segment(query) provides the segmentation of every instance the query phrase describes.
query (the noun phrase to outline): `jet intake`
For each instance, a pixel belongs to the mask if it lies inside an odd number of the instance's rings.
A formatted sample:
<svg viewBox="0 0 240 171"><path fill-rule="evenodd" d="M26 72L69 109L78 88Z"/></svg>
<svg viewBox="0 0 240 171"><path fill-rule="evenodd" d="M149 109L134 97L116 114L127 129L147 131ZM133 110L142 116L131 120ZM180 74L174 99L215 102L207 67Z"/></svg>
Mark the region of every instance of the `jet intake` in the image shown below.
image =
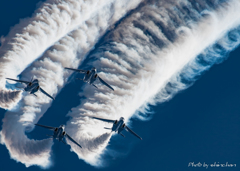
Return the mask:
<svg viewBox="0 0 240 171"><path fill-rule="evenodd" d="M99 75L95 74L94 78L98 78L96 77Z"/></svg>
<svg viewBox="0 0 240 171"><path fill-rule="evenodd" d="M65 130L62 134L63 136L67 134L66 133Z"/></svg>

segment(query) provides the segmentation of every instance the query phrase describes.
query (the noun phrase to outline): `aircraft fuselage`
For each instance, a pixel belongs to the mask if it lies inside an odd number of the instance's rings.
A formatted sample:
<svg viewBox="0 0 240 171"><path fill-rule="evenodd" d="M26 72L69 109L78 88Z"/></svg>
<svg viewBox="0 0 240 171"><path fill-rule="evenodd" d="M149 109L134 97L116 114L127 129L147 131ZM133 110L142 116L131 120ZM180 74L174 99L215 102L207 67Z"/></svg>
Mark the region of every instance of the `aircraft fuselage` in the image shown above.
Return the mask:
<svg viewBox="0 0 240 171"><path fill-rule="evenodd" d="M119 121L116 122L115 120L115 123L113 123L112 131L114 131L118 133L118 134L123 131L125 124L124 123L124 119L122 116L119 120Z"/></svg>
<svg viewBox="0 0 240 171"><path fill-rule="evenodd" d="M31 93L29 94L33 94L38 91L40 86L39 87L39 83L37 79L34 80L30 83L27 85L28 86L23 89L26 91Z"/></svg>
<svg viewBox="0 0 240 171"><path fill-rule="evenodd" d="M58 139L58 141L62 141L65 135L64 127L62 124L60 127L54 130L53 138L56 139Z"/></svg>
<svg viewBox="0 0 240 171"><path fill-rule="evenodd" d="M96 79L97 79L97 74L96 76L97 72L95 68L92 68L90 72L89 70L85 75L83 79L83 81L89 83L89 84L93 84Z"/></svg>

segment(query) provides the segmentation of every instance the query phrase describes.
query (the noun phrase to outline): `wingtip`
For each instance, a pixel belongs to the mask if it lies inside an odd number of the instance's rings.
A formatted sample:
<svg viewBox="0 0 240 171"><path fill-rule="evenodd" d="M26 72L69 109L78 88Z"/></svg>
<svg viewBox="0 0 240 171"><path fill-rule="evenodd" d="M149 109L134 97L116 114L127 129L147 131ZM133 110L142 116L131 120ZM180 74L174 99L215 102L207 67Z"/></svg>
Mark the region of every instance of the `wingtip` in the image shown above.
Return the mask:
<svg viewBox="0 0 240 171"><path fill-rule="evenodd" d="M64 69L71 70L71 68L65 67L64 68Z"/></svg>

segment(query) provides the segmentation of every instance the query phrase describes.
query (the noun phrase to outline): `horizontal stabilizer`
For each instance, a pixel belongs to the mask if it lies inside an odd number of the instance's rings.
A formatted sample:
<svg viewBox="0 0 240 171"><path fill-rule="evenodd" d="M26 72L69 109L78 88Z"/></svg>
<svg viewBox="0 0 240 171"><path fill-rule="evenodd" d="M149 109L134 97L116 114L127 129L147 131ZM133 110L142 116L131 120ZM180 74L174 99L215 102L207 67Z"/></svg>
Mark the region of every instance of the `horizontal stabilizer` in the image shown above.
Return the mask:
<svg viewBox="0 0 240 171"><path fill-rule="evenodd" d="M92 84L94 87L98 89L98 87L96 85Z"/></svg>
<svg viewBox="0 0 240 171"><path fill-rule="evenodd" d="M111 130L111 128L108 128L104 127L104 129L107 129Z"/></svg>
<svg viewBox="0 0 240 171"><path fill-rule="evenodd" d="M61 142L62 142L66 145L67 145L66 142L65 143L62 139Z"/></svg>
<svg viewBox="0 0 240 171"><path fill-rule="evenodd" d="M54 137L51 135L46 134L46 136L48 136L52 138Z"/></svg>
<svg viewBox="0 0 240 171"><path fill-rule="evenodd" d="M122 135L125 139L125 135L124 135L121 133L118 134Z"/></svg>

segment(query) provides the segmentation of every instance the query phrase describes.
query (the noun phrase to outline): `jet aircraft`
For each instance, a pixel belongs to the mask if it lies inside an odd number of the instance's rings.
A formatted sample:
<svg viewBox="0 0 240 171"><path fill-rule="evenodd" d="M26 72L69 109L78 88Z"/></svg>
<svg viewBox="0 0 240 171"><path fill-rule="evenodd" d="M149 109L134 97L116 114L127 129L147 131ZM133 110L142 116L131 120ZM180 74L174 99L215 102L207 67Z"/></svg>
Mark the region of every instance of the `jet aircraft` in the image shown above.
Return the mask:
<svg viewBox="0 0 240 171"><path fill-rule="evenodd" d="M112 128L108 128L104 127L104 129L109 129L116 132L124 137L125 137L121 132L125 129L127 131L131 133L141 140L142 140L142 138L134 132L127 126L126 125L124 122L124 118L122 117L121 116L119 120L101 119L103 118L91 117L94 119L100 120L106 122L113 123L113 124Z"/></svg>
<svg viewBox="0 0 240 171"><path fill-rule="evenodd" d="M10 78L6 78L6 79L18 82L23 83L27 85L28 86L23 89L28 92L29 92L37 97L37 95L35 93L39 90L44 94L50 98L54 100L55 99L51 96L45 91L40 87L38 79L34 79L34 81L32 78L30 82L26 81L12 79Z"/></svg>
<svg viewBox="0 0 240 171"><path fill-rule="evenodd" d="M67 143L63 140L65 136L69 139L74 143L80 147L81 148L82 148L80 144L78 143L72 138L63 130L65 129L64 125L60 125L60 127L56 128L58 127L53 127L37 124L34 125L38 126L54 131L53 135L46 135L49 136L55 139L58 139L59 143L60 141L63 142L65 144Z"/></svg>
<svg viewBox="0 0 240 171"><path fill-rule="evenodd" d="M85 82L89 83L89 84L94 86L94 87L98 88L94 83L98 78L100 82L109 88L114 91L114 89L102 79L100 77L97 73L97 69L93 67L91 70L87 70L75 69L65 67L65 69L71 70L77 72L86 74L85 75L83 79L79 78L76 79L83 80Z"/></svg>

